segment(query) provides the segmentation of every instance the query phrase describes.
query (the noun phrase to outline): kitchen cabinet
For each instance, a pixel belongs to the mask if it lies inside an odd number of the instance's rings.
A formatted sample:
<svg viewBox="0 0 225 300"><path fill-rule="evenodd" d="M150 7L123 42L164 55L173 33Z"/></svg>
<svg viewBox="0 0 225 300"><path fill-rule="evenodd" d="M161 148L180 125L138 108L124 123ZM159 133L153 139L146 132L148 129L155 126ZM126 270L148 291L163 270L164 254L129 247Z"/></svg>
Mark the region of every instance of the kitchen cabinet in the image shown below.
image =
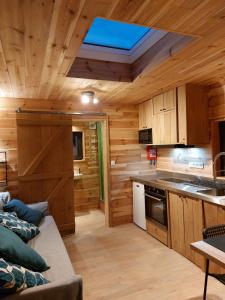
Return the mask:
<svg viewBox="0 0 225 300"><path fill-rule="evenodd" d="M157 239L167 246L169 246L168 243L168 231L164 228L157 224L152 221L148 220L146 220L147 227L147 231L149 234Z"/></svg>
<svg viewBox="0 0 225 300"><path fill-rule="evenodd" d="M146 226L145 207L145 194L144 185L140 183L136 182L133 182L133 222L137 225L145 230L146 230Z"/></svg>
<svg viewBox="0 0 225 300"><path fill-rule="evenodd" d="M176 89L173 89L161 94L154 97L153 98L153 115L159 114L163 113L167 111L174 110L176 107Z"/></svg>
<svg viewBox="0 0 225 300"><path fill-rule="evenodd" d="M183 214L184 208L183 200L182 196L170 192L169 195L169 204L170 212L169 210L170 218L171 239L171 243L172 249L173 249L184 256L185 256L185 251L184 220L184 212Z"/></svg>
<svg viewBox="0 0 225 300"><path fill-rule="evenodd" d="M205 144L209 143L209 137L208 114L208 98L204 87L191 84L187 84L177 88L178 108L178 143L188 145Z"/></svg>
<svg viewBox="0 0 225 300"><path fill-rule="evenodd" d="M149 100L144 102L139 105L139 130L150 128L152 128L153 116L153 110L152 103L152 99Z"/></svg>
<svg viewBox="0 0 225 300"><path fill-rule="evenodd" d="M169 214L170 218L171 238L171 244L173 249L187 258L197 265L202 268L204 267L204 261L203 257L194 251L190 248L190 244L194 242L202 239L202 233L204 225L203 218L203 210L202 201L198 199L191 198L181 195L175 193L169 192Z"/></svg>
<svg viewBox="0 0 225 300"><path fill-rule="evenodd" d="M153 98L152 103L153 101L153 144L159 145L163 145L176 144L177 142L177 119L176 96L176 89L172 89L172 90L157 96Z"/></svg>

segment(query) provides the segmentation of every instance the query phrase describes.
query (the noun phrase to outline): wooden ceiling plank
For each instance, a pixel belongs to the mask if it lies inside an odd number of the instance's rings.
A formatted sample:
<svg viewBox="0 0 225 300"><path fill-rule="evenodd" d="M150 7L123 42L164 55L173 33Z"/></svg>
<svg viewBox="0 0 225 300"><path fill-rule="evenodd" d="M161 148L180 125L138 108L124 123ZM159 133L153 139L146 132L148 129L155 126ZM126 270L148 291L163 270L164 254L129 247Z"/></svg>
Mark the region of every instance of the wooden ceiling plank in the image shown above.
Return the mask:
<svg viewBox="0 0 225 300"><path fill-rule="evenodd" d="M16 0L9 1L5 0L1 0L0 3L0 10L1 14L0 21L0 38L2 42L2 48L4 52L6 62L10 78L13 96L16 97L26 93L25 90L25 74L24 70L25 66L24 47L25 49L24 40L24 32L23 13L23 9L21 12L21 6L24 4Z"/></svg>
<svg viewBox="0 0 225 300"><path fill-rule="evenodd" d="M27 97L31 98L36 96L38 92L40 83L40 79L44 62L44 60L47 43L49 33L50 23L53 7L53 1L42 1L36 0L32 1L26 0L24 3L24 13L25 35L25 54L26 78L25 76L26 83Z"/></svg>

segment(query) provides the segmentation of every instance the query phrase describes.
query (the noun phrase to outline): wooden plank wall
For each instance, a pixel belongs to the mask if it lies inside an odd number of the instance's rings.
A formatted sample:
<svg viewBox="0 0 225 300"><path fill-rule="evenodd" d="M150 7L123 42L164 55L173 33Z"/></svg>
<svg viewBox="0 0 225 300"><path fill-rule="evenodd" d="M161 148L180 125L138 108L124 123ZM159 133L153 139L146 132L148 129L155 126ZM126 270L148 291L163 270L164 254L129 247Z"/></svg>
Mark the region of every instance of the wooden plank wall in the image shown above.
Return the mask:
<svg viewBox="0 0 225 300"><path fill-rule="evenodd" d="M132 221L132 190L130 176L142 174L147 174L153 171L150 166L146 158L145 148L138 144L138 106L126 106L106 106L102 107L98 106L88 106L87 111L105 111L109 116L110 144L110 159L116 161L116 165L111 167L110 179L111 187L111 199L110 203L113 225L121 224ZM17 171L17 148L16 125L16 117L15 110L19 107L27 109L38 109L36 110L50 109L68 111L80 111L85 110L84 106L77 102L73 101L47 100L37 99L0 98L0 148L7 149L9 172L9 189L16 197L18 194Z"/></svg>
<svg viewBox="0 0 225 300"><path fill-rule="evenodd" d="M176 148L178 149L170 148L158 148L158 152L157 167L158 170L162 170L182 173L195 175L206 176L212 176L212 156L211 145L198 145L194 148ZM196 161L204 163L204 169L197 169L189 167L188 162L193 162L197 162Z"/></svg>
<svg viewBox="0 0 225 300"><path fill-rule="evenodd" d="M110 139L110 153L111 161L115 161L116 165L111 167L111 207L113 224L120 224L128 222L132 222L132 185L130 180L130 176L148 174L154 170L151 168L149 163L146 158L146 152L145 147L138 144L138 131L139 123L138 110L136 106L130 106L114 110L108 111L109 117Z"/></svg>
<svg viewBox="0 0 225 300"><path fill-rule="evenodd" d="M98 152L97 129L89 129L89 122L83 122L73 121L73 130L82 131L84 132L85 146L85 160L80 162L78 161L74 161L74 170L80 169L80 173L83 174L81 178L74 179L74 194L75 208L75 212L83 211L87 211L91 209L95 209L99 208L99 173Z"/></svg>

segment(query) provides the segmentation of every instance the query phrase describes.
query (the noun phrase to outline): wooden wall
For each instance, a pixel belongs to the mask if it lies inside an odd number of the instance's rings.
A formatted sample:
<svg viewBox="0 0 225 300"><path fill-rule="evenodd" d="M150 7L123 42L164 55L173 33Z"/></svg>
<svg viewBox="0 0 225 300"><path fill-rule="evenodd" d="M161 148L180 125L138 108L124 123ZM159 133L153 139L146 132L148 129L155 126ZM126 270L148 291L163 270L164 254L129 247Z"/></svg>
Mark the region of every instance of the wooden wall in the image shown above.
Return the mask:
<svg viewBox="0 0 225 300"><path fill-rule="evenodd" d="M87 211L91 209L99 208L99 172L98 154L98 150L97 129L89 129L89 122L83 122L73 121L73 130L80 131L84 131L85 151L85 159L82 161L74 161L74 170L80 169L81 177L74 180L74 194L75 208L75 212L82 211Z"/></svg>
<svg viewBox="0 0 225 300"><path fill-rule="evenodd" d="M130 180L130 176L147 174L152 171L149 163L146 158L146 148L138 144L138 131L139 123L138 110L136 106L125 107L125 106L119 109L108 111L109 117L110 139L110 159L116 162L116 166L111 166L111 207L113 223L116 224L120 224L132 221L132 185Z"/></svg>
<svg viewBox="0 0 225 300"><path fill-rule="evenodd" d="M194 148L158 148L158 152L157 167L158 170L162 170L182 173L195 175L206 176L212 176L212 156L211 145L198 145ZM188 163L191 162L201 162L204 164L204 168L202 169L191 168Z"/></svg>
<svg viewBox="0 0 225 300"><path fill-rule="evenodd" d="M142 174L146 174L152 171L146 157L145 149L138 144L138 106L123 106L114 107L112 106L106 106L102 107L98 106L88 106L87 111L105 111L109 116L110 152L110 159L116 161L116 165L111 167L110 173L111 195L110 205L113 225L121 224L132 221L132 189L130 176ZM0 98L0 148L7 149L9 172L9 189L15 196L18 194L17 173L17 146L15 110L19 107L30 109L39 109L37 110L50 109L68 111L78 111L85 110L84 106L74 101L53 100L31 99L5 98Z"/></svg>

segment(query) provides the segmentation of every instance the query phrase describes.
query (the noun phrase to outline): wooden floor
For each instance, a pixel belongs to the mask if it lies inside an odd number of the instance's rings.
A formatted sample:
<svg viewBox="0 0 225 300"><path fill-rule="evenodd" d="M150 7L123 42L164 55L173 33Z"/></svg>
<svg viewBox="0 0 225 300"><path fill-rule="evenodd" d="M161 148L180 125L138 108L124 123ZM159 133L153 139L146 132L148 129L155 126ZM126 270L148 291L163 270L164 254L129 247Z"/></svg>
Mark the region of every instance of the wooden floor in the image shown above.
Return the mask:
<svg viewBox="0 0 225 300"><path fill-rule="evenodd" d="M84 300L142 300L146 299L151 300L201 300L204 280L204 273L192 263L172 250L169 249L133 224L122 225L114 228L106 228L104 225L104 216L101 211L96 210L76 217L77 234L69 237L65 238L65 243L76 272L83 276L84 286ZM208 289L208 300L221 300L225 299L225 286L210 277Z"/></svg>

